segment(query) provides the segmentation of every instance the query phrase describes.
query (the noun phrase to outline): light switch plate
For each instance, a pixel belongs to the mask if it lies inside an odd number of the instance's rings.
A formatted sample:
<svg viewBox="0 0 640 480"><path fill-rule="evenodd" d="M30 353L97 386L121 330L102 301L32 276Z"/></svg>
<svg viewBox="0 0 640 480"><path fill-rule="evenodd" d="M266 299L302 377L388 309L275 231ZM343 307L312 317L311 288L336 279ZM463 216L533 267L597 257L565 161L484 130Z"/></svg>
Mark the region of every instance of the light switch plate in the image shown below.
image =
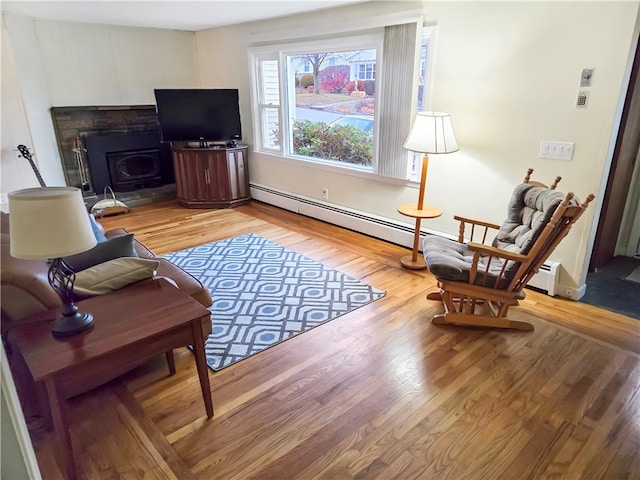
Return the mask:
<svg viewBox="0 0 640 480"><path fill-rule="evenodd" d="M540 145L539 158L552 159L571 161L574 148L574 142L563 142L541 141Z"/></svg>

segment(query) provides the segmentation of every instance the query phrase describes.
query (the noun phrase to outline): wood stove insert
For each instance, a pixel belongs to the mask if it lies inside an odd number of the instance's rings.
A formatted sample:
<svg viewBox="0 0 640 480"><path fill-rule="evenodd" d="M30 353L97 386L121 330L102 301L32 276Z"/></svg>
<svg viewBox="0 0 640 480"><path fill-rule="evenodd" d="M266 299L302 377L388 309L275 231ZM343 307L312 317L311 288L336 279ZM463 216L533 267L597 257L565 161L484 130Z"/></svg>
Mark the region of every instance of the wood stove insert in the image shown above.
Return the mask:
<svg viewBox="0 0 640 480"><path fill-rule="evenodd" d="M83 140L86 146L93 190L97 193L103 192L106 186L110 186L115 192L130 192L140 189L157 187L174 181L173 169L171 161L171 154L169 146L161 143L158 132L113 134L105 135L86 135Z"/></svg>

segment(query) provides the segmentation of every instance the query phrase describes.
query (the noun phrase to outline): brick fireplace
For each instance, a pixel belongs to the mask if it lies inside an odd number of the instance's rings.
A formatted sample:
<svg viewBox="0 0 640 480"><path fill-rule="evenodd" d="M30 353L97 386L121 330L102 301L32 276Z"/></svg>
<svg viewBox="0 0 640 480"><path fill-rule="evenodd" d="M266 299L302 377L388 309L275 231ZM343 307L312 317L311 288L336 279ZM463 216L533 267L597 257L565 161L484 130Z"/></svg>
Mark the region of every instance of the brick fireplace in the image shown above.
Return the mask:
<svg viewBox="0 0 640 480"><path fill-rule="evenodd" d="M154 105L125 106L52 107L51 112L59 150L67 185L80 187L85 197L100 196L107 185L117 192L144 192L171 185L175 182L170 146L161 142Z"/></svg>

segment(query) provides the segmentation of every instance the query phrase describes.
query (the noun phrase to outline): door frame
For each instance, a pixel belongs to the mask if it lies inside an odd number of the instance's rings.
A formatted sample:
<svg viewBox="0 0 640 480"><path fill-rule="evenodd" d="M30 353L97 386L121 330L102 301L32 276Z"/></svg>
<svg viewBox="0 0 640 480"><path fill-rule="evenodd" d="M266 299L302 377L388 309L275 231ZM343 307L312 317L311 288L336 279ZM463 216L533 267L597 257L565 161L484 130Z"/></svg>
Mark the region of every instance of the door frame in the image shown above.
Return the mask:
<svg viewBox="0 0 640 480"><path fill-rule="evenodd" d="M638 22L636 22L636 47L617 136L601 210L590 260L588 271L592 272L601 267L615 256L618 239L629 194L640 143L640 80L639 76L640 62L640 39L637 34Z"/></svg>

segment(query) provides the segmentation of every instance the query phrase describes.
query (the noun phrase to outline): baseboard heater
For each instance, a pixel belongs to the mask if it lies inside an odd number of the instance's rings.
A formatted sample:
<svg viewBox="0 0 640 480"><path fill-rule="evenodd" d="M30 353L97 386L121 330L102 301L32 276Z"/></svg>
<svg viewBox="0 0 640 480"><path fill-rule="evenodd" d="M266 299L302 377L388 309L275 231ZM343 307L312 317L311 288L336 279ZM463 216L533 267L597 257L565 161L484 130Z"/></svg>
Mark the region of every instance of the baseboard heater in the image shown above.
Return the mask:
<svg viewBox="0 0 640 480"><path fill-rule="evenodd" d="M387 218L303 196L277 190L260 185L251 183L250 185L252 198L291 211L336 225L399 245L411 248L413 244L413 236L415 225L392 220ZM426 229L421 229L421 234L433 234L455 239L456 237L432 230Z"/></svg>
<svg viewBox="0 0 640 480"><path fill-rule="evenodd" d="M528 284L528 286L544 291L551 296L555 296L557 291L558 285L559 271L560 263L552 261L545 261L539 270L531 279Z"/></svg>
<svg viewBox="0 0 640 480"><path fill-rule="evenodd" d="M252 198L291 211L336 225L396 244L411 248L413 243L414 225L398 222L368 213L317 200L312 198L281 191L266 187L262 185L250 183ZM559 262L548 261L544 263L537 274L530 280L529 285L537 289L545 291L551 296L555 296L558 284ZM455 236L428 229L421 229L421 234L432 234L456 240Z"/></svg>

